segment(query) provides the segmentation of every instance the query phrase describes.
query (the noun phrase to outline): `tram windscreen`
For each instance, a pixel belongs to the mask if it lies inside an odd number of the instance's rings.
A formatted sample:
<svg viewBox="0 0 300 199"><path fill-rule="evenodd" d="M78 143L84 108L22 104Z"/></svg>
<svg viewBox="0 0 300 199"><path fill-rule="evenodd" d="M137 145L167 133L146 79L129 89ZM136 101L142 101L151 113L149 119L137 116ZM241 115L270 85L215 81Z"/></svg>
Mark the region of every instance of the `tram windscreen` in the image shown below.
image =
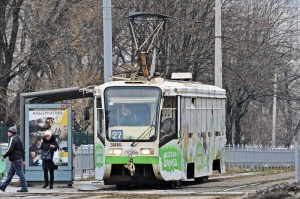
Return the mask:
<svg viewBox="0 0 300 199"><path fill-rule="evenodd" d="M156 139L159 106L161 97L161 90L156 87L110 87L105 89L105 109L106 129L107 139L110 141L132 141L136 140L143 141L152 141Z"/></svg>

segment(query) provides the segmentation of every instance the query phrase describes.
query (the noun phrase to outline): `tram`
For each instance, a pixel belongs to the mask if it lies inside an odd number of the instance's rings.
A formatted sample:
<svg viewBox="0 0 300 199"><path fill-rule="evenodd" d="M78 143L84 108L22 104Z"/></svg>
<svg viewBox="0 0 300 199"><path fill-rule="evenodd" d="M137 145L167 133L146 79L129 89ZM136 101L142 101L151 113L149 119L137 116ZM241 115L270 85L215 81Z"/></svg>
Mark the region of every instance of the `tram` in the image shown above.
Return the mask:
<svg viewBox="0 0 300 199"><path fill-rule="evenodd" d="M215 170L221 173L225 173L225 162L224 155L226 139L225 134L225 101L226 95L225 90L218 87L195 82L172 79L168 80L161 78L154 78L146 81L128 80L110 81L94 88L94 134L95 141L94 145L95 155L95 177L99 180L104 180L104 184L110 185L114 184L118 187L130 185L168 183L172 184L189 179L201 180L208 177Z"/></svg>

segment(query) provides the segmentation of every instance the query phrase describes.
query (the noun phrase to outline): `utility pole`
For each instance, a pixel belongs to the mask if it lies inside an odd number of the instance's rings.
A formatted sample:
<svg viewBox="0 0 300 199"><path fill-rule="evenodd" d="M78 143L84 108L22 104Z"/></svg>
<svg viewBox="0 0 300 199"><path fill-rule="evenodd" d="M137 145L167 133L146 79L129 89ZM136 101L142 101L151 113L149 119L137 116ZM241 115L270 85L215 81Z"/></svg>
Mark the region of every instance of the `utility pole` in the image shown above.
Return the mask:
<svg viewBox="0 0 300 199"><path fill-rule="evenodd" d="M221 22L221 0L215 0L215 86L222 88L222 41Z"/></svg>
<svg viewBox="0 0 300 199"><path fill-rule="evenodd" d="M67 32L64 39L64 43L65 53L64 60L65 68L64 66L65 80L65 88L70 88L70 64L68 50L68 33Z"/></svg>
<svg viewBox="0 0 300 199"><path fill-rule="evenodd" d="M104 82L108 82L109 81L109 77L112 76L112 29L111 6L111 0L103 0L103 32L104 52Z"/></svg>
<svg viewBox="0 0 300 199"><path fill-rule="evenodd" d="M71 67L71 59L70 59L68 51L69 51L69 35L68 28L65 33L64 42L64 47L65 51L64 56L64 64L65 82L65 88L70 88L71 86L71 77L70 73ZM69 15L69 13L67 13L67 25L70 26ZM65 102L70 103L71 103L71 100L68 100Z"/></svg>
<svg viewBox="0 0 300 199"><path fill-rule="evenodd" d="M272 124L272 143L271 143L274 148L276 145L276 113L277 107L276 109L277 103L277 70L275 67L274 80L274 88L273 103L273 107Z"/></svg>
<svg viewBox="0 0 300 199"><path fill-rule="evenodd" d="M3 139L3 121L1 121L1 129L0 142L3 142L2 137Z"/></svg>

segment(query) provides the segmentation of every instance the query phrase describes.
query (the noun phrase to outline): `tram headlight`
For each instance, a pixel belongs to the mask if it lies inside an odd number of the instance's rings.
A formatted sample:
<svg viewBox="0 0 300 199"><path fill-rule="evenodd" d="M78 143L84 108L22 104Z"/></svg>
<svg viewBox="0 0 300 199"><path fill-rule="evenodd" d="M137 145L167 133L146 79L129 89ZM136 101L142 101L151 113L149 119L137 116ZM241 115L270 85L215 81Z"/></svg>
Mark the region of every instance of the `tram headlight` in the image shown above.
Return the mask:
<svg viewBox="0 0 300 199"><path fill-rule="evenodd" d="M142 148L141 151L141 155L153 155L154 153L154 149L146 148Z"/></svg>
<svg viewBox="0 0 300 199"><path fill-rule="evenodd" d="M122 155L122 149L109 149L109 154L112 155Z"/></svg>

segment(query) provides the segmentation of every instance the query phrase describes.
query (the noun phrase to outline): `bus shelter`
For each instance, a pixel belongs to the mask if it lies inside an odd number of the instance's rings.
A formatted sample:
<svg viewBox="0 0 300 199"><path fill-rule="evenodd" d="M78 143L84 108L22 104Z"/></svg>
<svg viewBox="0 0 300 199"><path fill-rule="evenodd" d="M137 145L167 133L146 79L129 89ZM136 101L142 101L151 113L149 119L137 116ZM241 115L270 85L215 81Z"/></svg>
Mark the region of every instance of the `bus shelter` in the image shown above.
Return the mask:
<svg viewBox="0 0 300 199"><path fill-rule="evenodd" d="M61 161L61 165L58 166L58 169L55 173L55 182L65 182L69 184L74 180L73 169L72 124L72 107L70 101L76 99L93 97L93 93L90 93L78 87L68 88L36 92L26 93L22 93L20 96L20 137L25 147L25 159L27 163L25 167L25 175L28 182L40 182L44 181L43 177L42 162L38 152L37 151L46 130L51 130L59 144L59 149Z"/></svg>

